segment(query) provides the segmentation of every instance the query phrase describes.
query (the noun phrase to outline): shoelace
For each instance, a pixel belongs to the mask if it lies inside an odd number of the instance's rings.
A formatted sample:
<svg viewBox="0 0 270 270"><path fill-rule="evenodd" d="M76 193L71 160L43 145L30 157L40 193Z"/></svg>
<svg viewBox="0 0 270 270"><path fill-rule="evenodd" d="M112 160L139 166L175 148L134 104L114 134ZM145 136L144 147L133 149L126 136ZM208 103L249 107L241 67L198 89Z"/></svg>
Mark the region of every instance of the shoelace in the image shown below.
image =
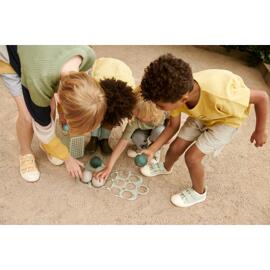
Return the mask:
<svg viewBox="0 0 270 270"><path fill-rule="evenodd" d="M154 172L164 171L164 167L163 169L160 163L153 163L149 165L151 170Z"/></svg>
<svg viewBox="0 0 270 270"><path fill-rule="evenodd" d="M187 189L183 191L180 195L181 198L186 201L190 200L190 198L193 198L192 194L190 190L191 189Z"/></svg>
<svg viewBox="0 0 270 270"><path fill-rule="evenodd" d="M23 173L33 171L36 169L34 157L33 159L33 156L29 155L26 156L22 157L20 161L21 163L21 170Z"/></svg>

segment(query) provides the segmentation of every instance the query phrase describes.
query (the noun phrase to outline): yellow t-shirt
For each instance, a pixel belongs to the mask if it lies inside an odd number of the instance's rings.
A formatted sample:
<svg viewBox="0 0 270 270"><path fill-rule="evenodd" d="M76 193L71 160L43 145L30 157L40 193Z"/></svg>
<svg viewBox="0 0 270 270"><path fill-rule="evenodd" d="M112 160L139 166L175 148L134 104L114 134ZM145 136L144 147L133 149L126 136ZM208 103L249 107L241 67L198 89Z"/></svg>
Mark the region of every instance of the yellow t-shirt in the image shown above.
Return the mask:
<svg viewBox="0 0 270 270"><path fill-rule="evenodd" d="M205 126L212 126L216 124L223 124L238 128L243 121L247 118L250 110L249 99L250 101L250 90L244 83L241 77L227 70L211 69L198 72L193 74L194 79L196 80L200 87L200 97L198 103L194 108L190 109L184 104L179 108L170 112L171 117L175 117L179 115L183 112L193 118L201 120Z"/></svg>
<svg viewBox="0 0 270 270"><path fill-rule="evenodd" d="M131 70L125 63L120 60L113 58L107 58L103 57L105 58L100 58L96 60L92 68L92 75L95 79L95 80L99 81L103 79L108 79L115 78L116 80L120 80L126 82L128 86L132 87L134 90L135 86L135 81Z"/></svg>

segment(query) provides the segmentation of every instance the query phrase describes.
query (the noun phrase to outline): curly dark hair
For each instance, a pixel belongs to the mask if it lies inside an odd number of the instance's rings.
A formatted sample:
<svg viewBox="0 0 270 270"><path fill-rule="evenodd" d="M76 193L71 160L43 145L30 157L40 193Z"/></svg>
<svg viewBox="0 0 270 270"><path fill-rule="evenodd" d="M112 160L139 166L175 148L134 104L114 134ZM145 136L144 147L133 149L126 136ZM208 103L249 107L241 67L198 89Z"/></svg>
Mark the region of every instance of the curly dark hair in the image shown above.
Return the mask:
<svg viewBox="0 0 270 270"><path fill-rule="evenodd" d="M133 110L136 104L137 100L132 88L128 86L126 82L113 78L111 79L105 79L100 81L100 84L103 89L104 90L107 102L107 109L103 121L105 123L115 126L121 125L125 118L131 119Z"/></svg>
<svg viewBox="0 0 270 270"><path fill-rule="evenodd" d="M194 82L190 65L179 58L174 57L172 54L166 54L161 56L157 59L150 63L150 64L145 70L143 78L141 84L142 94L144 99L153 101L154 102L159 102L157 101L175 103L188 91L192 90Z"/></svg>

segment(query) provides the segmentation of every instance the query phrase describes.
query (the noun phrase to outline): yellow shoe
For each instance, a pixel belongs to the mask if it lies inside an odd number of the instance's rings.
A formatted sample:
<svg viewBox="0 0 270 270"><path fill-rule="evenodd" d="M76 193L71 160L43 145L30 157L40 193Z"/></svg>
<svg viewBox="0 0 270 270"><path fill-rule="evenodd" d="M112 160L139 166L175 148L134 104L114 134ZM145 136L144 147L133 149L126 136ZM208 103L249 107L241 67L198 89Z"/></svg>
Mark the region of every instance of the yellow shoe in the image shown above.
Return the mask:
<svg viewBox="0 0 270 270"><path fill-rule="evenodd" d="M33 182L38 181L40 177L40 173L36 165L34 156L32 154L29 154L25 155L21 155L19 156L20 166L20 173L23 179L29 182Z"/></svg>

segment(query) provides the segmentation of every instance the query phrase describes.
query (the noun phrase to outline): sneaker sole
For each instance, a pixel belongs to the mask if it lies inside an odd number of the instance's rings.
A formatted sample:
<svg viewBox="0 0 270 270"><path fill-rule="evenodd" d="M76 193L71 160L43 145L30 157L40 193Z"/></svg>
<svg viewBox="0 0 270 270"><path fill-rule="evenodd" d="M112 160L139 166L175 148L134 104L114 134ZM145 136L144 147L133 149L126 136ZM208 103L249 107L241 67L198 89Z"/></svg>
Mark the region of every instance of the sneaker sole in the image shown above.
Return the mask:
<svg viewBox="0 0 270 270"><path fill-rule="evenodd" d="M164 173L158 173L150 175L145 173L141 170L143 170L143 168L140 169L141 174L147 177L152 177L160 175L168 175L172 173L172 169L170 172Z"/></svg>
<svg viewBox="0 0 270 270"><path fill-rule="evenodd" d="M177 202L174 202L172 198L174 196L172 196L170 201L171 201L172 204L177 207L186 208L194 205L205 201L207 199L205 198L199 201L193 202L195 203L185 204L181 205L176 203Z"/></svg>
<svg viewBox="0 0 270 270"><path fill-rule="evenodd" d="M40 174L37 179L33 180L26 179L20 172L21 177L27 182L29 183L33 183L39 181L40 179Z"/></svg>

